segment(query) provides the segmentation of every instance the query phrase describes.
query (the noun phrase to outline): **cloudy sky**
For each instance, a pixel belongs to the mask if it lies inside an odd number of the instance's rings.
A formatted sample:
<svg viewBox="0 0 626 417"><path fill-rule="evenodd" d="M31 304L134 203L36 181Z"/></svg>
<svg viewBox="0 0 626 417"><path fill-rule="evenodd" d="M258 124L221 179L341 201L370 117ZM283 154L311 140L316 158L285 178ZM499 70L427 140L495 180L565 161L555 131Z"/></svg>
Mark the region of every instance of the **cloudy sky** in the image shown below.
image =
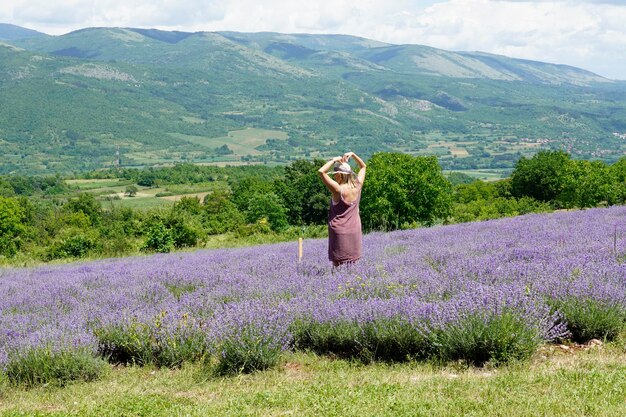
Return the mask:
<svg viewBox="0 0 626 417"><path fill-rule="evenodd" d="M11 0L0 3L0 22L18 25L55 35L86 27L103 26L155 28L167 30L196 31L232 30L249 32L268 31L287 33L326 33L355 35L396 44L421 44L454 51L481 51L584 68L609 78L626 80L626 0L184 0Z"/></svg>

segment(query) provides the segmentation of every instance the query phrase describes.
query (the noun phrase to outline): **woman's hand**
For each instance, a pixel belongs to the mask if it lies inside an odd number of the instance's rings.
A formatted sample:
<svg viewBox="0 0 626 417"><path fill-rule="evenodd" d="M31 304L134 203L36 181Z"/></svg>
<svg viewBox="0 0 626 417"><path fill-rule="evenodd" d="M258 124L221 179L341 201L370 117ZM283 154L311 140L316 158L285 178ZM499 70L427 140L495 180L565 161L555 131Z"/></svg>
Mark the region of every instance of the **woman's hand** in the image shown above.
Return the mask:
<svg viewBox="0 0 626 417"><path fill-rule="evenodd" d="M346 152L342 157L342 162L348 162L349 160L354 154L353 152Z"/></svg>

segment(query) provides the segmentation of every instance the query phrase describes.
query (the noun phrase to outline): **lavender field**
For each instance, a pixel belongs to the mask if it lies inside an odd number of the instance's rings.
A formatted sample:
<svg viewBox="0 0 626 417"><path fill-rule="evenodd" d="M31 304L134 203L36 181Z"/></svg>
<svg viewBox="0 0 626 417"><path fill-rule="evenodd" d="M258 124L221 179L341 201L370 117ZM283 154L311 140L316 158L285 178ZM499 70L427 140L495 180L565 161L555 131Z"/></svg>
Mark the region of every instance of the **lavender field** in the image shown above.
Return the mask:
<svg viewBox="0 0 626 417"><path fill-rule="evenodd" d="M150 364L175 367L186 361L204 361L219 373L245 372L272 366L286 349L304 349L340 357L390 361L417 359L465 360L478 365L491 361L497 363L529 357L542 343L568 338L579 341L614 337L626 327L626 206L603 209L526 216L483 222L365 235L363 249L364 259L354 266L332 271L326 257L326 240L304 241L304 261L297 263L295 243L107 260L59 266L0 270L0 369L11 381L37 384L49 378L86 379L97 377L98 362Z"/></svg>

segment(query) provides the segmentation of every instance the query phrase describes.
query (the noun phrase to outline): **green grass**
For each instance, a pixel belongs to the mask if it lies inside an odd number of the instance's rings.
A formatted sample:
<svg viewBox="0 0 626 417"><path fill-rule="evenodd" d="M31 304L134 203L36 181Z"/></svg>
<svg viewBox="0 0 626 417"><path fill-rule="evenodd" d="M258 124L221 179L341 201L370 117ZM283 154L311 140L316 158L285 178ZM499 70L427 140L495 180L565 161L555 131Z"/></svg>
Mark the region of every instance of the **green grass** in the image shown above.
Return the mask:
<svg viewBox="0 0 626 417"><path fill-rule="evenodd" d="M274 369L247 375L226 378L210 377L201 365L187 365L175 370L146 367L115 367L97 382L71 384L63 388L52 386L29 389L12 387L0 381L0 416L68 416L277 416L286 415L311 416L618 416L626 414L626 377L626 350L623 341L568 354L555 346L544 347L529 361L496 368L468 368L453 364L445 367L415 362L393 365L377 363L366 365L301 353L286 355Z"/></svg>
<svg viewBox="0 0 626 417"><path fill-rule="evenodd" d="M126 207L134 209L138 209L142 210L159 207L168 207L173 205L175 201L159 198L152 196L148 197L124 197L119 200L103 201L103 206L107 208L109 204L116 206Z"/></svg>
<svg viewBox="0 0 626 417"><path fill-rule="evenodd" d="M294 257L296 252L296 243L299 237L306 239L311 239L326 238L328 234L326 225L316 225L302 227L292 226L282 233L270 233L266 234L256 233L249 236L239 236L234 233L228 233L208 236L205 243L204 248L214 249L251 246L293 241L294 243Z"/></svg>
<svg viewBox="0 0 626 417"><path fill-rule="evenodd" d="M103 207L107 208L111 206L125 207L142 210L159 207L166 207L174 204L174 200L159 198L155 196L160 193L167 193L169 189L163 188L159 188L143 187L139 186L136 195L132 197L126 196L125 191L126 187L120 187L115 189L103 187L102 189L94 188L90 191L97 193L100 197ZM106 198L116 194L120 199L113 199L109 200Z"/></svg>
<svg viewBox="0 0 626 417"><path fill-rule="evenodd" d="M265 144L266 140L270 138L284 140L288 137L287 133L277 130L273 130L253 128L247 128L242 130L230 131L226 137L209 137L186 135L178 133L172 133L171 136L177 139L184 140L197 145L205 146L209 148L217 148L223 145L227 145L233 151L236 156L253 155L259 155L264 153L256 149L256 147Z"/></svg>
<svg viewBox="0 0 626 417"><path fill-rule="evenodd" d="M461 173L466 174L476 179L488 181L498 180L506 177L510 174L510 170L506 169L469 169L467 170L461 170L443 171L446 175L452 172L457 172Z"/></svg>
<svg viewBox="0 0 626 417"><path fill-rule="evenodd" d="M77 180L66 180L65 182L69 185L76 186L79 190L83 191L101 189L105 189L126 186L132 184L132 182L128 180L120 179L81 179Z"/></svg>
<svg viewBox="0 0 626 417"><path fill-rule="evenodd" d="M223 181L207 182L195 184L180 184L166 185L158 188L137 186L138 190L136 195L132 197L127 196L125 192L128 185L136 185L131 182L126 180L104 180L97 179L93 180L71 180L65 181L69 184L78 187L80 191L87 191L98 196L104 207L116 206L144 210L154 208L172 206L176 200L183 196L196 196L198 193L201 200L205 193L220 189L226 188L227 184ZM107 198L117 194L120 199L110 200Z"/></svg>

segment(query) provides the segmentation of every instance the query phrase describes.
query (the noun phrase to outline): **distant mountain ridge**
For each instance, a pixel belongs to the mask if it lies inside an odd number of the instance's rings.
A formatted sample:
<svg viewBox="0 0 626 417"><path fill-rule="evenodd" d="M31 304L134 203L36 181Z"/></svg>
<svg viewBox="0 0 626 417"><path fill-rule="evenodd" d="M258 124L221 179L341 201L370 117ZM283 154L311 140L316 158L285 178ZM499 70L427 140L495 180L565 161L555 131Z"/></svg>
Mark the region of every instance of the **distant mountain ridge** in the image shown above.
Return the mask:
<svg viewBox="0 0 626 417"><path fill-rule="evenodd" d="M450 169L510 168L517 158L541 148L562 148L579 157L615 160L626 151L626 143L613 134L626 132L626 83L607 79L582 69L477 52L453 52L420 45L395 45L347 35L216 32L177 32L132 28L87 28L60 36L43 35L2 41L8 45L0 46L0 101L11 105L0 107L0 172L46 172L91 169L111 165L116 147L120 147L125 165L139 166L187 161L207 163L287 162L294 158L333 154L349 148L367 155L380 150L438 156L443 166Z"/></svg>
<svg viewBox="0 0 626 417"><path fill-rule="evenodd" d="M47 34L33 30L10 24L0 23L0 41L8 41L20 39L24 39L36 37L40 37L49 36Z"/></svg>
<svg viewBox="0 0 626 417"><path fill-rule="evenodd" d="M308 58L320 51L330 52L335 51L348 52L379 66L400 72L418 74L447 76L457 78L483 78L500 80L537 82L550 84L567 83L585 85L591 82L609 82L609 80L592 72L569 66L512 58L479 52L452 52L421 45L393 45L345 35L346 42L338 47L336 40L338 35L288 35L269 33L262 37L257 34L249 34L241 33L232 35L222 32L218 32L235 41L272 53L277 50L288 50L287 46L299 46L309 53L301 58L302 50L296 48L297 54L284 54L283 58L290 59ZM328 42L319 41L328 38ZM264 40L261 44L258 39Z"/></svg>
<svg viewBox="0 0 626 417"><path fill-rule="evenodd" d="M245 47L273 55L282 59L299 61L317 57L329 52L347 53L383 68L403 73L442 76L457 78L479 78L510 81L521 81L552 84L568 83L578 85L587 85L593 82L608 82L612 81L592 72L571 66L519 59L480 52L453 52L420 45L395 45L347 35L324 35L265 33L214 32L171 32L152 29L122 28L85 28L61 36L20 40L15 38L17 44L34 51L51 53L56 55L95 59L111 59L110 52L97 43L76 47L83 43L79 39L89 32L104 32L104 36L116 37L125 43L144 42L146 38L174 46L194 37L212 37L216 42L218 36ZM62 49L61 45L72 45ZM135 38L132 33L140 34ZM126 58L130 63L134 60Z"/></svg>

